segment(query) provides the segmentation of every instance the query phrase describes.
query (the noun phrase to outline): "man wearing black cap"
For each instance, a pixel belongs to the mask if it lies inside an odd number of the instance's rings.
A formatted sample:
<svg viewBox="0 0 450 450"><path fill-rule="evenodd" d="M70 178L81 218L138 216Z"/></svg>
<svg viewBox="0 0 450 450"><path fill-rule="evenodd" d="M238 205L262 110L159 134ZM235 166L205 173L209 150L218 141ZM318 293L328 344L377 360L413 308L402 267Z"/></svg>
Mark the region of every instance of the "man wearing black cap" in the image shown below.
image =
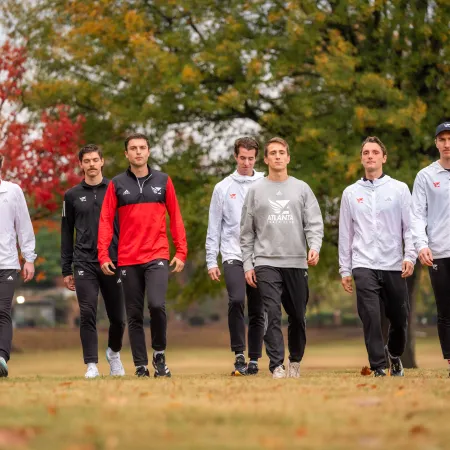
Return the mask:
<svg viewBox="0 0 450 450"><path fill-rule="evenodd" d="M417 174L414 184L412 202L412 229L414 244L418 252L421 263L429 267L429 272L437 306L438 320L438 332L444 359L448 360L450 372L450 241L449 237L450 227L450 120L437 126L435 134L435 143L440 155L440 159L423 169Z"/></svg>

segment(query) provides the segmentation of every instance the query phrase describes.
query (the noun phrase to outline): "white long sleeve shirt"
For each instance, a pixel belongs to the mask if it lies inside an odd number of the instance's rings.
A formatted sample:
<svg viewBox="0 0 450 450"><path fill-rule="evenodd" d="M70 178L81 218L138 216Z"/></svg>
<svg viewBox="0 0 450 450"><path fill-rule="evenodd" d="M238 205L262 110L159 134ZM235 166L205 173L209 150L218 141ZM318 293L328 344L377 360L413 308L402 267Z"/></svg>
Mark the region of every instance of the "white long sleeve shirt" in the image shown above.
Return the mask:
<svg viewBox="0 0 450 450"><path fill-rule="evenodd" d="M34 262L36 258L35 249L35 238L33 229L25 198L21 188L17 184L1 180L0 185L0 269L20 269L17 247L17 240L18 240L21 253L26 262Z"/></svg>
<svg viewBox="0 0 450 450"><path fill-rule="evenodd" d="M412 197L411 224L413 239L415 247L418 253L424 248L430 248L434 259L450 258L450 172L443 168L440 163L436 161L419 172L416 177L414 184Z"/></svg>
<svg viewBox="0 0 450 450"><path fill-rule="evenodd" d="M263 173L254 171L253 176L242 176L236 171L217 184L214 189L210 205L208 227L206 241L206 260L208 270L218 266L217 259L220 250L222 258L222 262L233 259L242 261L242 257L239 238L240 238L240 225L242 209L247 192L250 185L264 177Z"/></svg>
<svg viewBox="0 0 450 450"><path fill-rule="evenodd" d="M406 184L386 175L372 182L360 180L345 189L341 201L339 227L339 257L340 273L342 277L351 276L353 269L359 267L390 271L402 271L402 261L409 261L415 264L417 256L413 243L410 222L411 194Z"/></svg>

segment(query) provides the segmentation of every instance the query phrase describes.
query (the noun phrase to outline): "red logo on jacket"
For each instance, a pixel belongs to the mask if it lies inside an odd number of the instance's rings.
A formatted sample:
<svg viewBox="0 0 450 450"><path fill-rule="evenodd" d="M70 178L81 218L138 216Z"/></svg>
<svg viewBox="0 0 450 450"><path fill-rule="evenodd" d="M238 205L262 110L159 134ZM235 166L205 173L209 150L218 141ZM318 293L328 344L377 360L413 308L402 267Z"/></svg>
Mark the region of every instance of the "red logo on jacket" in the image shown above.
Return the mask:
<svg viewBox="0 0 450 450"><path fill-rule="evenodd" d="M433 182L434 187L439 188L440 186L440 182L439 181L437 182Z"/></svg>
<svg viewBox="0 0 450 450"><path fill-rule="evenodd" d="M363 198L358 198L356 199L358 203L363 203Z"/></svg>
<svg viewBox="0 0 450 450"><path fill-rule="evenodd" d="M236 195L237 194L233 193L231 194L230 195L231 200L232 199L236 199Z"/></svg>

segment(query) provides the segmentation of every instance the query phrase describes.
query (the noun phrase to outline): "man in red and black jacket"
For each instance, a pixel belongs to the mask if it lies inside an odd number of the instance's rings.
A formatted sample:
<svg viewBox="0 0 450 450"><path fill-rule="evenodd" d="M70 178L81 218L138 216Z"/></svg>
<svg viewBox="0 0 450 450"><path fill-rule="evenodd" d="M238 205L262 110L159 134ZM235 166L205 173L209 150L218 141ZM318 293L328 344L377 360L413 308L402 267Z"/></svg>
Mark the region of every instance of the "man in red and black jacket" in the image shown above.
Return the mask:
<svg viewBox="0 0 450 450"><path fill-rule="evenodd" d="M151 322L151 332L155 377L172 376L165 362L166 335L167 323L165 305L165 298L168 284L169 258L169 245L166 230L166 209L170 218L170 227L176 253L170 264L175 266L172 272L182 272L187 254L187 247L185 230L173 184L169 176L148 166L147 162L150 155L149 142L145 135L136 133L129 136L125 141L125 155L130 165L127 171L113 178L107 189L101 212L98 235L98 256L103 273L113 276L115 267L107 253L113 234L113 224L116 211L119 215L119 230L118 265L125 297L130 343L137 376L149 376L147 351L143 326L144 294L146 290Z"/></svg>

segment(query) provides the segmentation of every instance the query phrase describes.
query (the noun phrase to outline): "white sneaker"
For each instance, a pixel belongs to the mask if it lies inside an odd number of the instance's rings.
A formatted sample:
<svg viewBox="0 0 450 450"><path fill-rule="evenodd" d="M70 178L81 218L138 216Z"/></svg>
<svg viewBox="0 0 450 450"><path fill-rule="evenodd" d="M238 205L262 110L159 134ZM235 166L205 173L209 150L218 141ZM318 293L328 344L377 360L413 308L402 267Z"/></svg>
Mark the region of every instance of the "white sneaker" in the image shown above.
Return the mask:
<svg viewBox="0 0 450 450"><path fill-rule="evenodd" d="M273 374L272 374L274 379L277 379L286 378L286 373L285 369L283 365L280 365L274 369Z"/></svg>
<svg viewBox="0 0 450 450"><path fill-rule="evenodd" d="M115 352L111 350L112 349L108 347L106 351L106 358L110 366L110 375L113 376L123 376L125 375L125 371L120 358L120 352Z"/></svg>
<svg viewBox="0 0 450 450"><path fill-rule="evenodd" d="M300 363L298 362L290 362L289 365L287 377L292 378L299 378L300 376Z"/></svg>
<svg viewBox="0 0 450 450"><path fill-rule="evenodd" d="M88 363L87 366L87 371L85 375L85 378L88 379L95 378L99 376L100 376L97 366L95 363Z"/></svg>

